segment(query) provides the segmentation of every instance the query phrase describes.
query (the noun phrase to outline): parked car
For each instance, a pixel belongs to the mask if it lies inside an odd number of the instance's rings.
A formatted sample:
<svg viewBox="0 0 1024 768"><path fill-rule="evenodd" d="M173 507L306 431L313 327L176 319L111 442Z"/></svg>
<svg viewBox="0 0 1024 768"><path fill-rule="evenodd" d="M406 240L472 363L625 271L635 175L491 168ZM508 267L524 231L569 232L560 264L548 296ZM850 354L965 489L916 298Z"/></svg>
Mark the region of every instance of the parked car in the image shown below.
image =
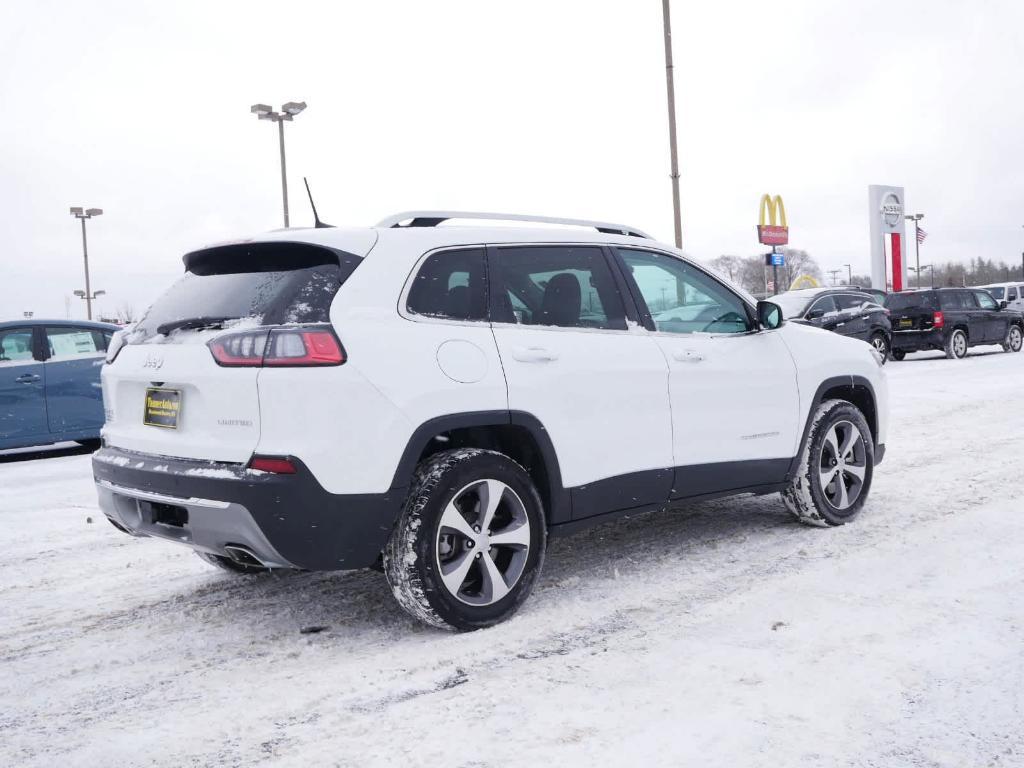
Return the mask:
<svg viewBox="0 0 1024 768"><path fill-rule="evenodd" d="M0 449L50 444L63 441L94 442L98 440L104 417L100 378L100 371L109 342L119 327L111 324L81 321L43 320L25 320L0 323Z"/></svg>
<svg viewBox="0 0 1024 768"><path fill-rule="evenodd" d="M431 625L468 631L508 618L528 596L542 567L547 539L631 511L657 509L683 499L781 492L785 504L802 522L824 526L846 524L863 507L885 446L888 396L879 354L867 344L783 321L776 304L755 302L677 251L623 225L546 219L578 228L439 227L451 218L496 218L485 214L422 212L392 216L373 228L286 230L188 253L183 277L155 302L130 334L116 336L102 374L109 416L93 464L101 509L121 531L187 544L208 562L232 572L256 573L279 568L334 570L380 566L402 608Z"/></svg>
<svg viewBox="0 0 1024 768"><path fill-rule="evenodd" d="M870 343L886 360L891 346L891 325L888 311L878 304L872 295L850 288L818 288L785 292L770 299L781 306L787 319L821 328Z"/></svg>
<svg viewBox="0 0 1024 768"><path fill-rule="evenodd" d="M1006 301L1008 308L1015 311L1020 311L1024 312L1024 282L1013 282L1009 283L1001 283L984 286L982 288L989 292L996 301Z"/></svg>
<svg viewBox="0 0 1024 768"><path fill-rule="evenodd" d="M1024 335L1024 314L1008 309L1005 301L997 302L987 290L979 288L941 288L890 294L885 305L890 310L893 329L892 358L902 361L907 353L926 350L941 350L951 359L961 359L967 355L968 347L1000 344L1006 352L1020 352Z"/></svg>

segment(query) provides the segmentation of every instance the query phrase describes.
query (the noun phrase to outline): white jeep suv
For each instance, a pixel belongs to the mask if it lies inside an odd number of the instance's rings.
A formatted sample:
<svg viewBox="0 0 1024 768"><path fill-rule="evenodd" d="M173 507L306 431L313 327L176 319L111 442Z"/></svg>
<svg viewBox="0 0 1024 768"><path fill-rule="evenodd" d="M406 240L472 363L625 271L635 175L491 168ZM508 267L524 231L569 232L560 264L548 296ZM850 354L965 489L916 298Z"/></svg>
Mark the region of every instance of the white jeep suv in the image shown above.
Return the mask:
<svg viewBox="0 0 1024 768"><path fill-rule="evenodd" d="M142 320L112 342L102 376L107 421L93 467L102 510L121 531L184 543L212 564L243 574L280 569L335 570L381 566L400 605L432 625L466 630L492 625L510 616L527 597L540 574L547 539L621 514L659 508L684 500L780 492L787 507L803 522L839 526L863 507L886 440L887 390L880 358L868 344L804 325L784 323L777 305L753 300L699 265L634 228L602 223L532 218L576 227L451 227L451 219L528 219L506 215L416 211L392 217L371 228L285 230L197 250L184 256L185 274L150 308Z"/></svg>

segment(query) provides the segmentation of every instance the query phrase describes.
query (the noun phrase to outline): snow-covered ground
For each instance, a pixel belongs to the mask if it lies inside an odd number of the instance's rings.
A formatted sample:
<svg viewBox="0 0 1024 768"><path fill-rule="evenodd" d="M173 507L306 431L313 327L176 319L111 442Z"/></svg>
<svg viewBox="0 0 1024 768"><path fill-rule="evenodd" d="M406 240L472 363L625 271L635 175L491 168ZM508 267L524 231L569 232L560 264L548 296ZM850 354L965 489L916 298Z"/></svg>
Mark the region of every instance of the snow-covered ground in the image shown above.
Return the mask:
<svg viewBox="0 0 1024 768"><path fill-rule="evenodd" d="M864 513L854 525L823 531L792 522L777 497L724 500L625 519L552 544L539 586L518 617L494 629L459 636L422 627L401 613L378 572L231 577L169 543L133 539L116 532L96 509L87 454L8 458L0 474L0 766L396 765L493 766L575 765L813 766L1024 766L1024 356L985 350L959 362L924 355L888 365L893 416L888 449Z"/></svg>

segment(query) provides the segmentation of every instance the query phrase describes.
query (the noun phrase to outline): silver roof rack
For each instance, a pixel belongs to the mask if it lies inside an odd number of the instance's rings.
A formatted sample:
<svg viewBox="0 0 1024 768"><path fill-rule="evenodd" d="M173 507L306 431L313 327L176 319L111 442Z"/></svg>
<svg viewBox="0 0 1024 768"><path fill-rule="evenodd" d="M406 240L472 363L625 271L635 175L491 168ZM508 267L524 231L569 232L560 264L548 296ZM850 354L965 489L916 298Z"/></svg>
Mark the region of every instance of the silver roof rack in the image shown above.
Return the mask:
<svg viewBox="0 0 1024 768"><path fill-rule="evenodd" d="M407 211L387 217L375 225L380 228L435 227L450 219L471 219L501 221L516 221L551 224L580 226L592 228L604 234L613 234L653 239L650 235L634 227L619 224L578 219L513 214L481 212L446 211Z"/></svg>

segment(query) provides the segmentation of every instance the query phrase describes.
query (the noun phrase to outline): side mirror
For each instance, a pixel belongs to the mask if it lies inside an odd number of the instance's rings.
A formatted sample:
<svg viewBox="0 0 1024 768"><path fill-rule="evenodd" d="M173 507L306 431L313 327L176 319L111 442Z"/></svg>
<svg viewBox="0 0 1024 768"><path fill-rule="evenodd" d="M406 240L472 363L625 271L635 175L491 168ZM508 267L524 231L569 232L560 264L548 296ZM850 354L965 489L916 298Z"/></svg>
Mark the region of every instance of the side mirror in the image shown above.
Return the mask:
<svg viewBox="0 0 1024 768"><path fill-rule="evenodd" d="M814 320L822 318L826 312L822 309L815 309L807 314L806 318L809 320Z"/></svg>
<svg viewBox="0 0 1024 768"><path fill-rule="evenodd" d="M783 323L783 314L782 310L778 305L768 301L759 301L756 308L759 326L764 330L772 330L780 327Z"/></svg>
<svg viewBox="0 0 1024 768"><path fill-rule="evenodd" d="M999 309L1002 310L1006 309L1008 305L1007 301L1003 300L999 300L998 305Z"/></svg>

